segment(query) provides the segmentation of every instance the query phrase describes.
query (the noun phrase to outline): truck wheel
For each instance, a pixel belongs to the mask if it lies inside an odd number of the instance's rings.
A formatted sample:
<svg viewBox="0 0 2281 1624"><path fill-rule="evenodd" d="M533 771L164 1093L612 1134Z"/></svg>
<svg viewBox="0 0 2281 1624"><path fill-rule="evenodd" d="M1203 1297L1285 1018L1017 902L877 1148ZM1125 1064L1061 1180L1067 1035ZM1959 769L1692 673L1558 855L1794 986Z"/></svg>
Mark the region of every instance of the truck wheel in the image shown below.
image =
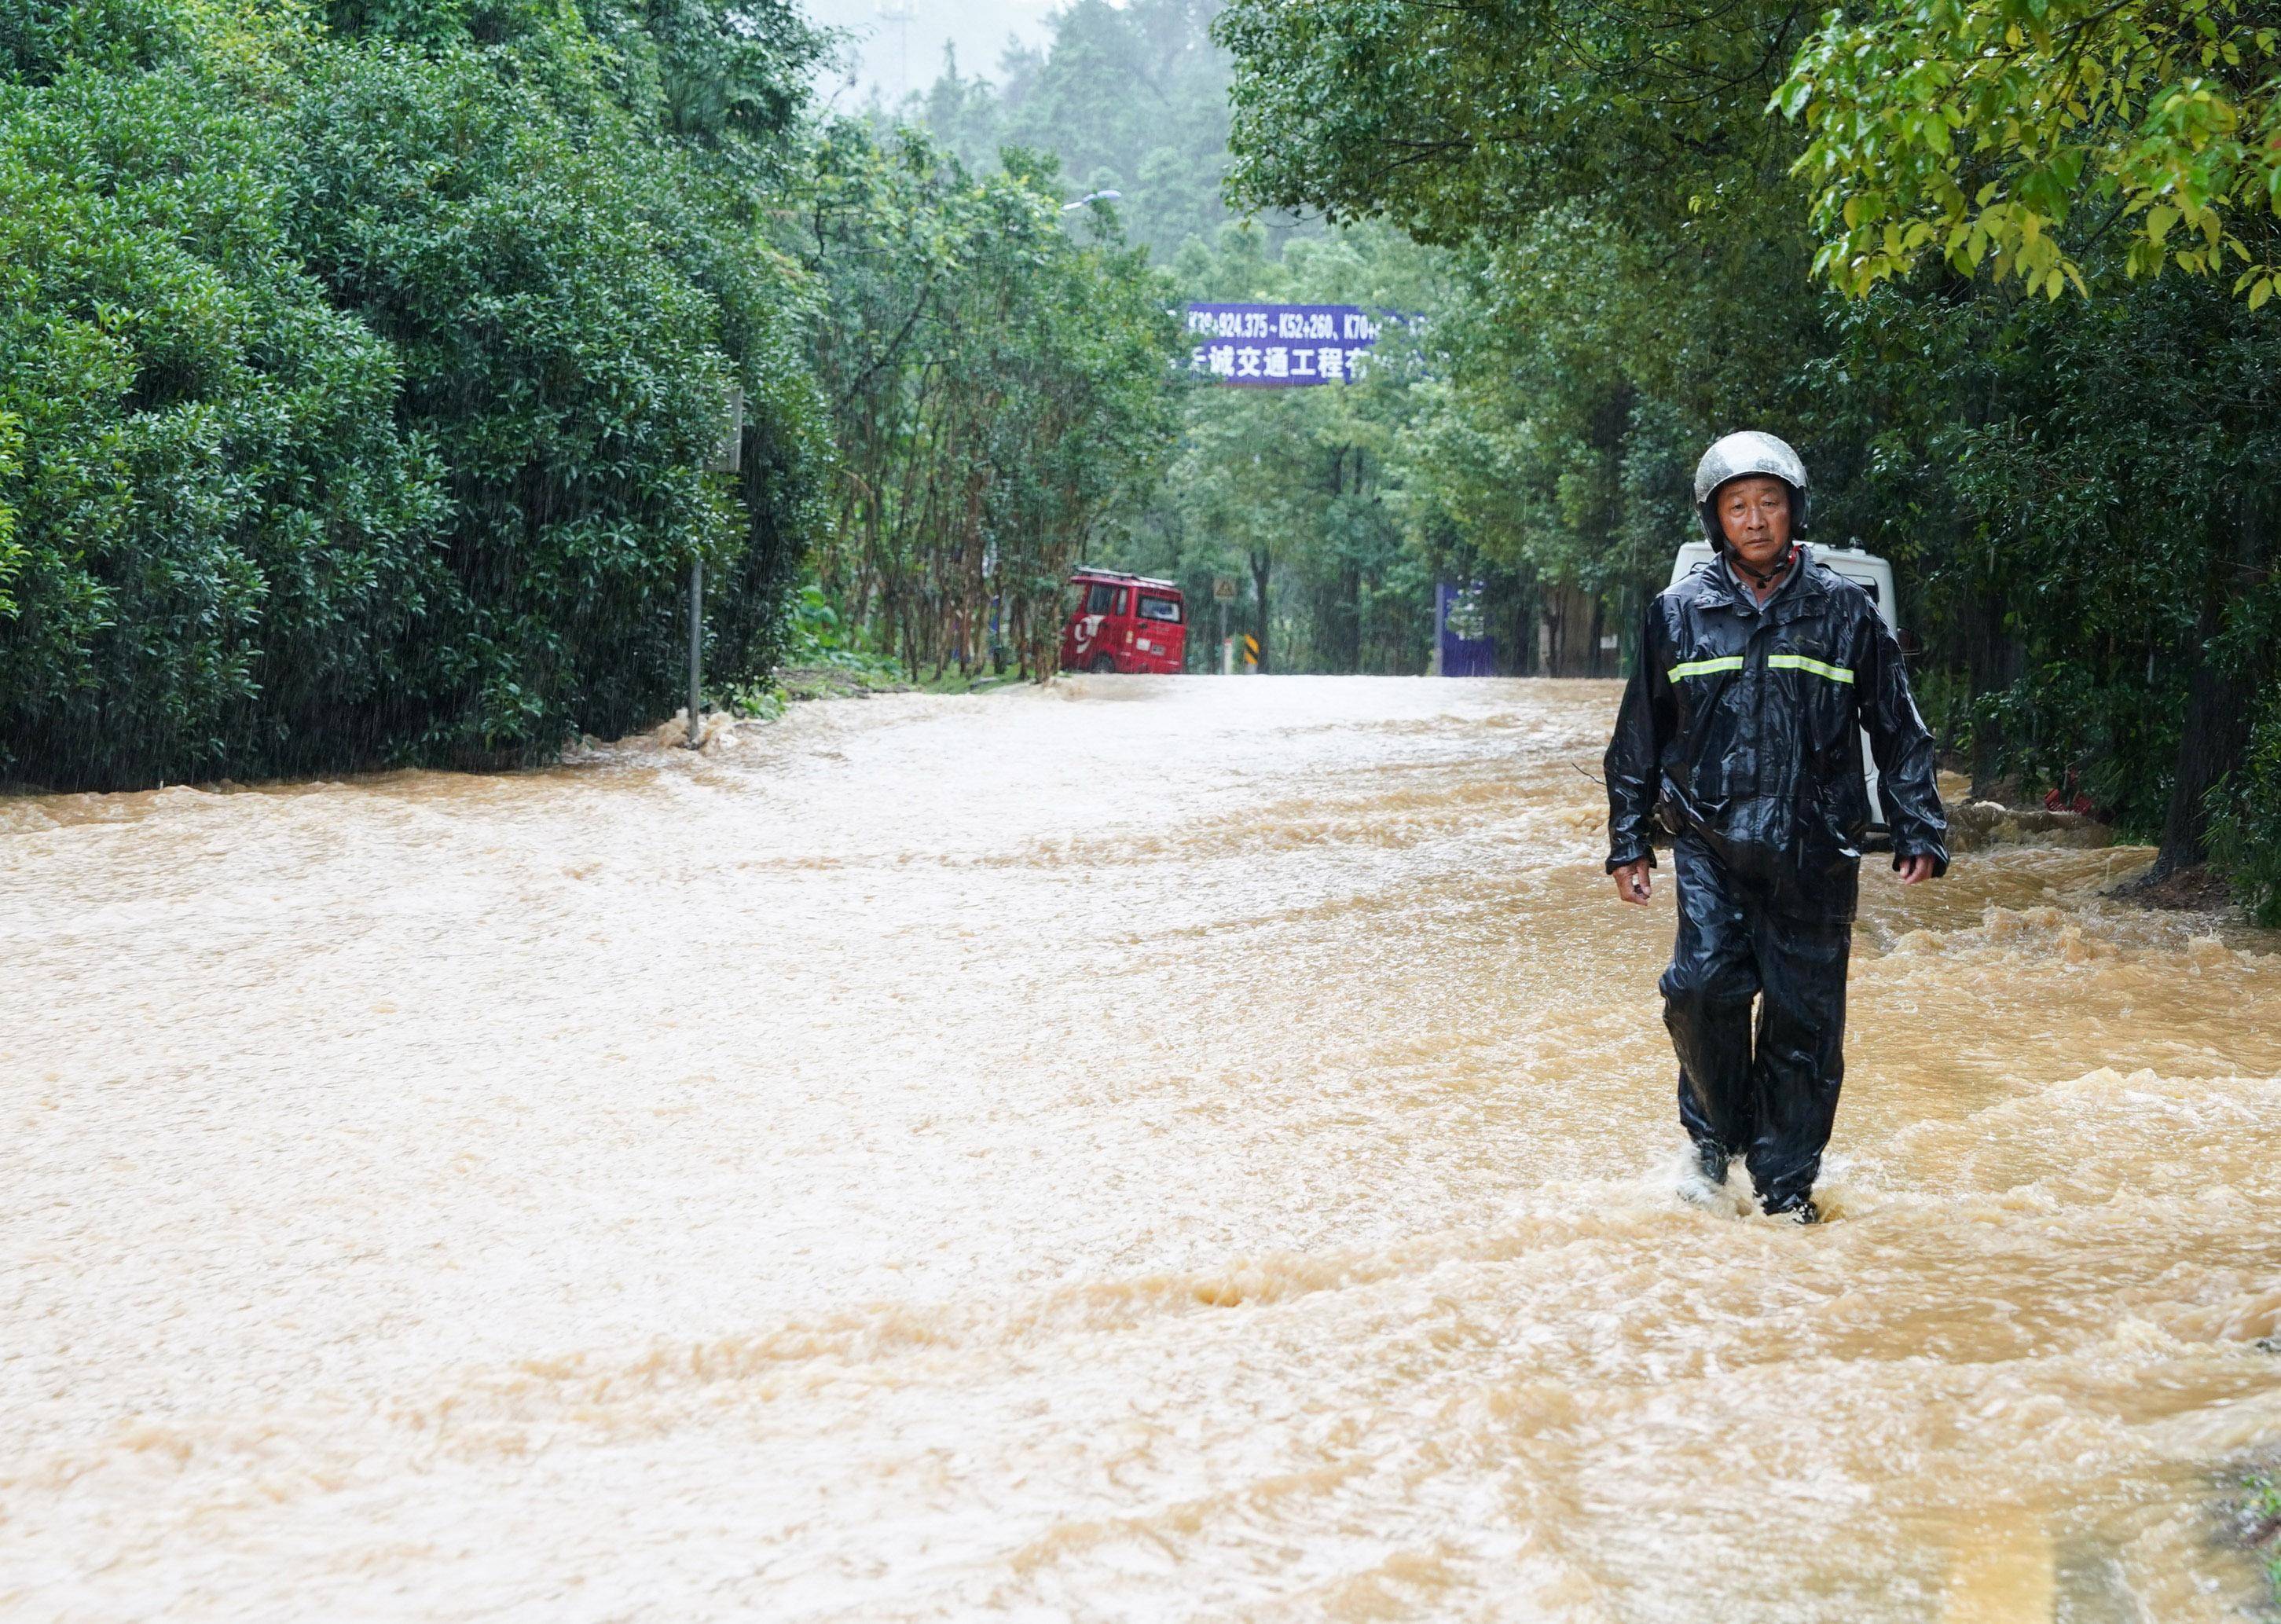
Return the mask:
<svg viewBox="0 0 2281 1624"><path fill-rule="evenodd" d="M1094 674L1108 674L1114 673L1116 668L1113 655L1106 653L1096 655L1088 669Z"/></svg>

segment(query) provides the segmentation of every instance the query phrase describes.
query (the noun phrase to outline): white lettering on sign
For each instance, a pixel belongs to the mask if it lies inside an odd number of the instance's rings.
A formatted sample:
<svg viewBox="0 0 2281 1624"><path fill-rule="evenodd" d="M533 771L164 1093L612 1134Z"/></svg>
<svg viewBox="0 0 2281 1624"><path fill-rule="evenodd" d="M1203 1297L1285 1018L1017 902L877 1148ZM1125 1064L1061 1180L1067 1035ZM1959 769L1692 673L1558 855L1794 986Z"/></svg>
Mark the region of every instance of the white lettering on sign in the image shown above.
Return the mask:
<svg viewBox="0 0 2281 1624"><path fill-rule="evenodd" d="M1186 328L1198 342L1191 352L1190 370L1221 381L1270 387L1325 384L1361 378L1369 372L1374 345L1382 334L1384 319L1409 322L1415 318L1370 313L1354 305L1263 303L1226 305L1197 303L1187 307Z"/></svg>

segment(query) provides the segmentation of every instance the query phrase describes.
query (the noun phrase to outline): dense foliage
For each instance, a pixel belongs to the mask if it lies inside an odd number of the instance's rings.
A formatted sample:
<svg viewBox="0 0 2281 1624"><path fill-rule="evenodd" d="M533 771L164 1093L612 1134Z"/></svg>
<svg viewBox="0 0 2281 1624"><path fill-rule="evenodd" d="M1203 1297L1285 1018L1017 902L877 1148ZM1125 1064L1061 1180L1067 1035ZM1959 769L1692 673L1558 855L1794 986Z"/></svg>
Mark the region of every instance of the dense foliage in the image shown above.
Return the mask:
<svg viewBox="0 0 2281 1624"><path fill-rule="evenodd" d="M786 0L0 0L0 775L23 783L104 787L413 762L502 763L545 759L575 736L645 727L678 702L684 668L686 582L702 563L709 667L723 687L748 692L784 653L785 610L813 568L854 596L851 621L918 667L1004 654L1039 670L1065 569L1170 440L1170 298L1105 217L1068 221L1050 162L993 158L983 179L918 138L817 122L806 88L826 44ZM741 402L738 473L712 473Z"/></svg>
<svg viewBox="0 0 2281 1624"><path fill-rule="evenodd" d="M1051 39L1044 46L1010 48L991 77L963 75L955 60L904 110L974 170L994 167L1003 147L1054 155L1072 189L1119 191L1121 214L1131 238L1164 264L1192 237L1210 241L1229 214L1220 184L1227 154L1229 61L1209 36L1219 0L1072 0L1053 17ZM1293 222L1279 218L1266 228L1279 242Z"/></svg>
<svg viewBox="0 0 2281 1624"><path fill-rule="evenodd" d="M800 314L792 278L743 246L737 214L759 171L738 163L733 136L785 117L815 43L786 14L774 51L754 58L741 21L716 5L581 13L548 7L337 5L323 19L288 7L135 4L77 7L8 0L0 20L0 205L8 294L0 323L0 407L20 423L21 452L0 497L17 512L0 652L0 746L12 775L52 784L126 785L191 776L305 771L387 761L509 761L546 755L578 730L620 731L670 707L678 669L680 584L700 557L727 582L716 619L749 658L798 558L814 411L787 373ZM750 433L770 485L736 491L706 474L738 384L758 406Z"/></svg>
<svg viewBox="0 0 2281 1624"><path fill-rule="evenodd" d="M1832 13L1776 95L1779 106L1805 117L1813 136L1799 164L1814 186L1814 222L1827 239L1816 259L1840 284L1864 291L1935 250L1959 273L2018 276L2029 292L2057 298L2068 283L2088 292L2079 244L2122 247L2125 270L2138 276L2172 267L2200 275L2226 275L2254 309L2275 293L2281 253L2281 57L2270 9L2219 0L1906 0L1860 14ZM2096 231L2070 240L2066 228L2086 210L2099 217Z"/></svg>
<svg viewBox="0 0 2281 1624"><path fill-rule="evenodd" d="M829 130L799 210L796 250L825 296L815 351L818 375L831 403L841 473L816 568L848 622L867 630L916 678L986 667L1041 673L1053 669L1067 574L1116 514L1129 507L1171 442L1171 360L1177 335L1167 290L1140 253L1117 243L1113 212L1096 207L1085 221L1067 225L1050 164L1008 149L1004 166L980 178L918 132L878 135L853 120Z"/></svg>
<svg viewBox="0 0 2281 1624"><path fill-rule="evenodd" d="M2051 8L2059 40L1997 27L1989 51L1931 50L1914 79L1899 59L1929 40L1902 0L1841 17L1811 35L1794 7L1747 4L1643 12L1595 0L1422 5L1411 0L1235 1L1218 25L1237 59L1234 184L1249 201L1388 220L1458 256L1469 294L1412 460L1416 494L1480 553L1589 592L1625 624L1685 530L1684 474L1712 436L1748 423L1792 437L1817 475L1821 539L1856 537L1900 563L1909 615L1931 644L1920 684L1983 789L2070 786L2105 805L2129 834L2161 838L2165 869L2215 852L2256 902L2281 909L2269 754L2276 721L2274 395L2281 352L2256 285L2148 246L2192 213L2198 240L2254 268L2272 216L2260 159L2228 151L2215 129L2262 140L2271 42L2222 6L2196 7L2180 26L2215 48L2208 64L2153 7ZM2167 84L2194 67L2232 87L2232 112L2186 120ZM2099 67L2126 82L2096 107L2069 102L2084 59L2069 50L2111 25ZM1835 64L1845 41L1896 54L1877 71ZM1859 299L1813 291L1816 256ZM2078 278L2096 298L2052 300ZM2018 274L1974 282L1975 267Z"/></svg>
<svg viewBox="0 0 2281 1624"><path fill-rule="evenodd" d="M1229 58L1209 37L1218 0L1079 0L1056 14L1045 47L1009 51L994 81L962 76L955 63L906 110L976 170L997 167L1000 151L1034 149L1055 157L1072 189L1120 191L1114 216L1169 274L1159 299L1254 299L1356 303L1420 311L1436 298L1435 259L1390 231L1326 241L1318 227L1287 214L1233 222L1221 194L1227 155ZM1219 579L1240 583L1242 596L1228 626L1256 637L1267 669L1416 672L1427 664L1433 588L1424 556L1409 544L1392 458L1399 422L1414 406L1404 375L1365 387L1232 392L1191 380L1180 390L1179 448L1153 484L1132 489L1102 530L1095 562L1177 578L1200 609ZM1191 664L1202 669L1218 656L1212 638L1191 635Z"/></svg>
<svg viewBox="0 0 2281 1624"><path fill-rule="evenodd" d="M54 782L112 785L208 770L295 767L313 709L370 710L404 676L403 615L441 583L431 539L445 507L435 452L394 421L398 365L385 343L329 303L287 244L282 135L175 65L123 73L18 58L19 67L53 67L48 81L0 89L0 405L20 427L0 499L17 510L0 628L0 736L14 769Z"/></svg>

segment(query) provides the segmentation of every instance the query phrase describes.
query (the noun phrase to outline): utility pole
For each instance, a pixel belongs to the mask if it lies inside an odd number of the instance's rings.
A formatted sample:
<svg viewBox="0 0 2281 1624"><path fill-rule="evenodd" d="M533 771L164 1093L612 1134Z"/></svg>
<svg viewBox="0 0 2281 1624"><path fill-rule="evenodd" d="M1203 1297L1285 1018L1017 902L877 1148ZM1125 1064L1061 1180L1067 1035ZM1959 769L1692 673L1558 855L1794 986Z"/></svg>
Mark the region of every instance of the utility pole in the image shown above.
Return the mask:
<svg viewBox="0 0 2281 1624"><path fill-rule="evenodd" d="M693 750L701 748L701 694L703 617L703 574L701 556L692 556L690 568L688 615L689 645L688 667L687 746ZM723 437L705 466L705 472L734 476L741 471L741 441L744 421L744 398L741 386L731 386L725 399Z"/></svg>
<svg viewBox="0 0 2281 1624"><path fill-rule="evenodd" d="M688 746L693 750L700 747L701 666L703 625L702 612L702 559L692 559L690 575L689 606L689 636Z"/></svg>

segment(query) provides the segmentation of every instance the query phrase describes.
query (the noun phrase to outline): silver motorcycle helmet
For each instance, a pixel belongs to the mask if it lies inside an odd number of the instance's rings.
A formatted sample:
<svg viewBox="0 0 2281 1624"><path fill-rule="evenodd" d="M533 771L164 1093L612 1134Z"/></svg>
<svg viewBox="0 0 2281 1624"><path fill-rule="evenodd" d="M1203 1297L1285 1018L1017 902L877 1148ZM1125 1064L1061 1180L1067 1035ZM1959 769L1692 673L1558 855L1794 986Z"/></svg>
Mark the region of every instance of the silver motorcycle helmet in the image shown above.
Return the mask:
<svg viewBox="0 0 2281 1624"><path fill-rule="evenodd" d="M1694 498L1704 531L1714 552L1723 552L1726 542L1713 505L1718 489L1736 478L1756 475L1770 476L1782 480L1790 489L1792 537L1803 536L1809 525L1808 479L1801 459L1787 442L1763 431L1749 430L1730 434L1716 441L1699 460L1694 479Z"/></svg>

